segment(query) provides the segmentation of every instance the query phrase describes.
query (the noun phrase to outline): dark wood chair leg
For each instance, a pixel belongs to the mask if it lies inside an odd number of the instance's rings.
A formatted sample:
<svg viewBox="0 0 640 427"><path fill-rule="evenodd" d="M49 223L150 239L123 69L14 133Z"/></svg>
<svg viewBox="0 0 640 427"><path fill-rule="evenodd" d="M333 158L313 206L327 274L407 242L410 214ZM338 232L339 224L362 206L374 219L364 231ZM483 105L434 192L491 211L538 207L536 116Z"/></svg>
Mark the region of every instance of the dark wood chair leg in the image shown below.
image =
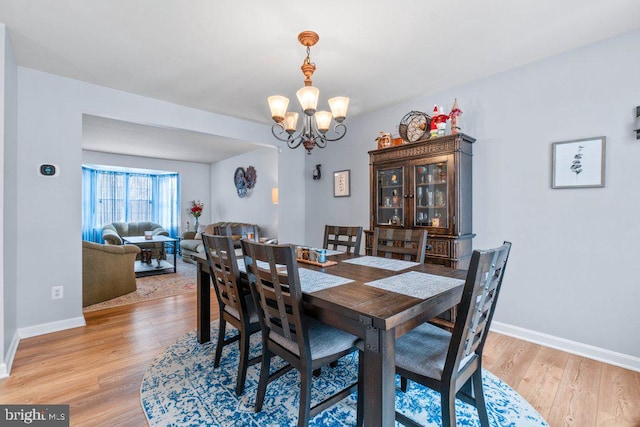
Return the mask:
<svg viewBox="0 0 640 427"><path fill-rule="evenodd" d="M244 332L240 332L241 336L239 340L239 346L240 356L236 389L236 395L240 396L243 393L247 370L248 366L249 352L249 339L250 337L247 331L249 329L248 325L244 325Z"/></svg>
<svg viewBox="0 0 640 427"><path fill-rule="evenodd" d="M402 392L406 392L408 388L408 379L405 377L401 377L401 383L400 388Z"/></svg>
<svg viewBox="0 0 640 427"><path fill-rule="evenodd" d="M363 387L364 383L363 379L364 377L364 366L363 368L364 353L360 351L358 353L359 356L358 361L358 374L357 397L357 418L356 427L363 427L364 403Z"/></svg>
<svg viewBox="0 0 640 427"><path fill-rule="evenodd" d="M271 355L270 351L264 345L263 348L260 377L256 397L255 412L261 412L266 392L266 388L269 380L269 376Z"/></svg>
<svg viewBox="0 0 640 427"><path fill-rule="evenodd" d="M310 416L311 393L312 377L310 368L304 368L300 370L301 381L300 390L299 412L298 427L307 427L309 422Z"/></svg>
<svg viewBox="0 0 640 427"><path fill-rule="evenodd" d="M332 362L328 365L332 368L336 368L338 365L338 360Z"/></svg>
<svg viewBox="0 0 640 427"><path fill-rule="evenodd" d="M219 323L218 338L215 355L214 364L214 368L219 367L221 356L222 350L224 346L225 337L226 331L226 321L221 317Z"/></svg>
<svg viewBox="0 0 640 427"><path fill-rule="evenodd" d="M484 427L489 427L489 422L483 390L482 381L482 370L480 367L472 374L473 388L475 401L481 426Z"/></svg>
<svg viewBox="0 0 640 427"><path fill-rule="evenodd" d="M314 370L312 373L314 377L319 377L321 374L321 368L317 368L319 369Z"/></svg>
<svg viewBox="0 0 640 427"><path fill-rule="evenodd" d="M441 401L442 423L442 427L456 427L455 404L455 392L451 392L453 391L448 389L446 390L441 390Z"/></svg>

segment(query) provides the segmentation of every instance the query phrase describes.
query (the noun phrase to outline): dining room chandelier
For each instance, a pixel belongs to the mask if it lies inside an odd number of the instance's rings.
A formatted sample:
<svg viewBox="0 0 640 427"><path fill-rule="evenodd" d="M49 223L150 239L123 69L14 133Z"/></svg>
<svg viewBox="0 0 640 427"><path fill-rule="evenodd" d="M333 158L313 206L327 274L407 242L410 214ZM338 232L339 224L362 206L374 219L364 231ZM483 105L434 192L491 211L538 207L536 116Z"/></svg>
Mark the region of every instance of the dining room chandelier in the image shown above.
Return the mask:
<svg viewBox="0 0 640 427"><path fill-rule="evenodd" d="M272 129L273 136L281 141L286 142L289 148L294 149L302 144L309 155L314 147L324 148L329 141L337 141L344 137L347 129L343 122L345 120L350 98L341 96L328 99L331 111L316 111L319 95L319 89L313 86L311 78L316 69L316 65L310 61L310 48L318 42L319 38L318 34L312 31L304 31L298 35L299 42L306 47L307 55L301 67L303 73L305 77L305 86L296 92L297 97L304 115L301 128L297 130L299 113L286 111L290 100L282 95L276 95L268 97L268 101L274 123ZM331 118L336 122L330 133Z"/></svg>

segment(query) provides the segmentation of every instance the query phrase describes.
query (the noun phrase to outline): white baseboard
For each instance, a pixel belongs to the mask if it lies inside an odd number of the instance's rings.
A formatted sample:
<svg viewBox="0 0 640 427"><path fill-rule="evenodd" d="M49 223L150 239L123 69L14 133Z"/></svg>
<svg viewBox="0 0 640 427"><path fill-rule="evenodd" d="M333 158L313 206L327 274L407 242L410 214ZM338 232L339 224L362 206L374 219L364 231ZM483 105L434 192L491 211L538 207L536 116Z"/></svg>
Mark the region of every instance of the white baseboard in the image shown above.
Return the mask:
<svg viewBox="0 0 640 427"><path fill-rule="evenodd" d="M635 371L640 373L640 358L625 354L558 337L495 321L491 325L491 331L563 351Z"/></svg>
<svg viewBox="0 0 640 427"><path fill-rule="evenodd" d="M80 317L66 319L64 320L47 323L17 329L20 339L28 338L68 329L85 326L86 324L84 317L80 316Z"/></svg>
<svg viewBox="0 0 640 427"><path fill-rule="evenodd" d="M18 331L16 331L5 356L5 363L0 363L0 378L5 378L9 376L11 369L20 340L20 337Z"/></svg>

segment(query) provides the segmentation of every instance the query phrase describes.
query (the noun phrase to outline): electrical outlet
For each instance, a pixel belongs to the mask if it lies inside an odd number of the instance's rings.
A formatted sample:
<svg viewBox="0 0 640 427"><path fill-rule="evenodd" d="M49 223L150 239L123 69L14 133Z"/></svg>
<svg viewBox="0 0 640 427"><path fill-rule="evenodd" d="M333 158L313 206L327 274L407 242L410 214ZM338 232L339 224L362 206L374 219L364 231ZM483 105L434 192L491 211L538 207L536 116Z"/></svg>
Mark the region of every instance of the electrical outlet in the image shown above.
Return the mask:
<svg viewBox="0 0 640 427"><path fill-rule="evenodd" d="M63 297L63 286L52 286L51 291L51 298L54 299L62 299Z"/></svg>

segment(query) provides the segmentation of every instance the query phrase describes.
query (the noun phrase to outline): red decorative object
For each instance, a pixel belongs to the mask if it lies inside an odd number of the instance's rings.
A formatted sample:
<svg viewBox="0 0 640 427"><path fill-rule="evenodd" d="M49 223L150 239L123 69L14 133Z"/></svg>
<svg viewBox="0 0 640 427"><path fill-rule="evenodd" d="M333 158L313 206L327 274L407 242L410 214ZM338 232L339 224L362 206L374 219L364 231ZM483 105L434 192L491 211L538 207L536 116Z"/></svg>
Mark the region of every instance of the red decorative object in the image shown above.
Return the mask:
<svg viewBox="0 0 640 427"><path fill-rule="evenodd" d="M191 202L191 206L188 210L189 214L198 219L201 215L203 210L204 204L198 200L192 200Z"/></svg>
<svg viewBox="0 0 640 427"><path fill-rule="evenodd" d="M432 120L431 122L430 131L431 137L444 136L446 126L446 122L449 118L449 115L442 113L442 108L435 105L434 107Z"/></svg>

